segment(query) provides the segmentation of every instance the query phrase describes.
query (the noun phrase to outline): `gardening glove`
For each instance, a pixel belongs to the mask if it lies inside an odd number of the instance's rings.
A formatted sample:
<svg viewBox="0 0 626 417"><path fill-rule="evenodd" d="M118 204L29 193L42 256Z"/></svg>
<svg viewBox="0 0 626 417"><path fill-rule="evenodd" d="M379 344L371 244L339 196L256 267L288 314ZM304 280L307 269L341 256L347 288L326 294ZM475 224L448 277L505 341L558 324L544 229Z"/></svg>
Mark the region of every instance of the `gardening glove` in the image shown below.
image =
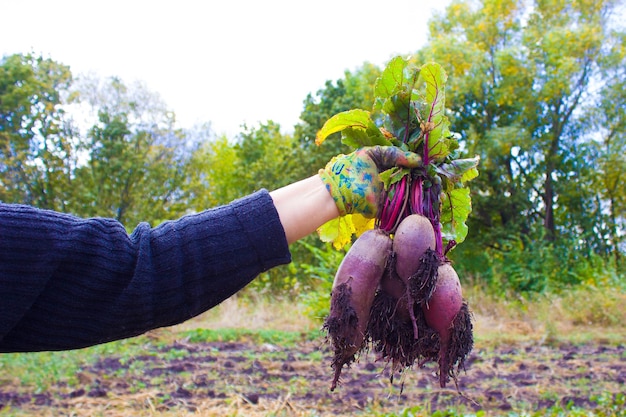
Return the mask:
<svg viewBox="0 0 626 417"><path fill-rule="evenodd" d="M378 208L378 202L384 186L379 178L379 173L396 166L408 168L416 168L422 166L422 159L418 154L404 151L394 146L374 146L361 148L347 155L341 154L332 158L324 168L320 170L319 174L327 189L333 198L339 210L341 216L353 213L359 213L368 218L375 218Z"/></svg>

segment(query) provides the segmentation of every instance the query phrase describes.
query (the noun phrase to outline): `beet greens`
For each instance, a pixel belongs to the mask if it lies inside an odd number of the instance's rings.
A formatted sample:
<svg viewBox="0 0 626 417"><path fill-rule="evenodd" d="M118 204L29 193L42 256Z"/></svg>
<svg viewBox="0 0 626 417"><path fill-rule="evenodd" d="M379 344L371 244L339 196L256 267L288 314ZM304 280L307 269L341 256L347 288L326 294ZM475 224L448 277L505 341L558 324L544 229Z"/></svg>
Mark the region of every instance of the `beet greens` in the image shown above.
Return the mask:
<svg viewBox="0 0 626 417"><path fill-rule="evenodd" d="M374 86L375 100L371 111L356 109L336 114L327 121L317 135L316 141L319 145L332 133L341 132L343 143L354 148L377 145L392 145L422 155L423 167L416 169L393 168L380 175L386 188L377 220L377 227L392 233L403 218L411 214L422 214L430 220L437 236L437 252L443 256L444 249L464 241L468 231L465 222L471 210L471 201L466 183L477 176L478 157L459 159L460 149L458 141L449 129L449 122L445 114L445 84L447 76L439 65L431 62L418 67L400 56L391 60ZM344 235L337 235L338 226L334 222L352 222L355 215L341 218L320 228L320 236L323 240L332 241L339 247L351 241ZM351 234L355 227L344 227L342 232Z"/></svg>

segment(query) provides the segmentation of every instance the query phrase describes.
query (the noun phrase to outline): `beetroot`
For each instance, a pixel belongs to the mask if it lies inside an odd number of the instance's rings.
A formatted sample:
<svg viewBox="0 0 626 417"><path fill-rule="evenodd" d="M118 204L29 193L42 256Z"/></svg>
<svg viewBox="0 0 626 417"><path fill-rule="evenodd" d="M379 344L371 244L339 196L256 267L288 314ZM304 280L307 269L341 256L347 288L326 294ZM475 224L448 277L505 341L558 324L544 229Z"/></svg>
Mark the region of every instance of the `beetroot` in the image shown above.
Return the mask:
<svg viewBox="0 0 626 417"><path fill-rule="evenodd" d="M426 322L439 336L439 351L438 358L439 368L440 386L444 388L450 377L455 378L454 366L458 361L458 368L462 367L466 356L473 347L472 324L467 304L463 299L460 281L456 272L450 263L444 263L439 266L436 287L429 301L421 306Z"/></svg>
<svg viewBox="0 0 626 417"><path fill-rule="evenodd" d="M334 370L334 376L331 386L331 391L336 388L343 366L348 365L354 361L356 356L364 346L366 340L365 335L376 290L380 283L391 249L392 241L388 234L378 229L367 231L356 240L342 261L335 276L331 297L330 313L324 324L334 348L334 357L331 365Z"/></svg>
<svg viewBox="0 0 626 417"><path fill-rule="evenodd" d="M427 300L434 289L439 258L434 250L435 246L435 236L433 228L429 220L421 215L414 214L404 217L398 226L394 235L390 261L381 281L380 288L376 296L368 329L368 335L380 359L391 361L393 372L405 367L410 367L417 359L425 357L435 358L438 351L431 341L432 337L419 340L420 335L427 336L434 333L426 324L419 305Z"/></svg>
<svg viewBox="0 0 626 417"><path fill-rule="evenodd" d="M332 363L334 374L331 390L336 388L343 366L353 362L357 354L371 344L379 359L391 363L391 381L395 373L416 363L420 366L432 361L439 364L439 383L442 388L453 377L456 383L457 371L464 366L465 359L473 347L473 338L471 318L467 304L463 298L459 277L445 256L436 252L436 234L429 219L421 215L413 214L404 217L397 227L392 240L386 232L379 228L367 232L356 241L340 265L333 285L330 314L324 324L332 341L335 354Z"/></svg>
<svg viewBox="0 0 626 417"><path fill-rule="evenodd" d="M460 310L463 302L462 291L459 278L454 269L449 263L444 263L439 268L438 273L438 277L435 290L429 301L425 304L423 308L428 325L438 332L441 335L442 341L446 342L449 338L449 328L454 318Z"/></svg>
<svg viewBox="0 0 626 417"><path fill-rule="evenodd" d="M437 268L439 264L439 259L435 251L436 245L435 233L430 220L420 214L413 214L404 218L397 228L394 236L393 245L395 272L405 286L405 304L411 319L414 333L414 338L418 339L419 333L414 310L415 306L428 300L433 292L437 274Z"/></svg>
<svg viewBox="0 0 626 417"><path fill-rule="evenodd" d="M463 298L460 281L453 267L444 256L440 256L429 246L434 240L432 226L420 216L408 216L399 226L393 240L393 251L374 302L368 328L368 338L381 359L391 362L392 378L395 371L410 367L417 361L420 366L433 360L439 364L439 383L442 388L453 377L456 383L456 372L464 366L465 358L473 347L473 338L471 316L467 304Z"/></svg>
<svg viewBox="0 0 626 417"><path fill-rule="evenodd" d="M434 231L431 222L426 217L416 214L412 214L403 219L396 230L394 237L393 249L397 257L396 272L407 284L409 276L413 275L418 268L421 256L429 249L434 250L436 244Z"/></svg>

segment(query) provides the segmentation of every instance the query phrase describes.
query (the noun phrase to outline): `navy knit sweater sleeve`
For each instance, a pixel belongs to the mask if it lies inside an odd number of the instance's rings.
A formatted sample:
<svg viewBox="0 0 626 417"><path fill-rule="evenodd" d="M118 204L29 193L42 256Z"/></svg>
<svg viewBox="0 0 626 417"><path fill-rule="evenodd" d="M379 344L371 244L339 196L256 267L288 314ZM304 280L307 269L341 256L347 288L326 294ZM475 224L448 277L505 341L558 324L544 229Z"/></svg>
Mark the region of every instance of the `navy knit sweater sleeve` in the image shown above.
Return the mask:
<svg viewBox="0 0 626 417"><path fill-rule="evenodd" d="M211 308L241 289L260 273L278 265L289 263L291 259L284 231L271 198L266 190L260 191L227 205L165 223L153 228L143 222L129 235L120 223L110 219L80 219L69 215L18 205L0 204L0 352L74 349L138 335L151 329L180 323Z"/></svg>

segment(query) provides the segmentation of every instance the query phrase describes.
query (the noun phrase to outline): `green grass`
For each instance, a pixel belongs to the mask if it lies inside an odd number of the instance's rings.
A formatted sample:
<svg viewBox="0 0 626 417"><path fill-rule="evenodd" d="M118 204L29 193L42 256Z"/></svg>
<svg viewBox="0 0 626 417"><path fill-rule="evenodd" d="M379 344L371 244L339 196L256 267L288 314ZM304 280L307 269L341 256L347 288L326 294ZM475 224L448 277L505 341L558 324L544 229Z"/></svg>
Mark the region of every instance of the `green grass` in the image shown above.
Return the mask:
<svg viewBox="0 0 626 417"><path fill-rule="evenodd" d="M321 333L315 330L306 332L286 331L267 329L259 329L255 330L236 328L229 328L215 329L200 328L181 332L181 336L192 343L211 342L251 342L259 344L267 343L289 347L304 340L314 340L320 337Z"/></svg>
<svg viewBox="0 0 626 417"><path fill-rule="evenodd" d="M36 393L44 392L52 385L64 383L70 386L75 386L79 383L77 376L84 365L94 363L104 357L115 355L122 361L127 360L144 352L148 344L153 343L143 336L137 338L129 339L78 350L54 352L19 353L4 354L0 355L0 384L9 383L16 383L24 387L33 387Z"/></svg>
<svg viewBox="0 0 626 417"><path fill-rule="evenodd" d="M571 405L563 407L552 407L539 411L527 413L510 412L503 414L507 417L626 417L626 395L622 394L612 395L604 394L594 398L600 407L592 411ZM442 411L431 411L427 404L403 409L398 413L371 414L380 417L488 417L487 413L483 411L479 411L474 413L450 409Z"/></svg>

